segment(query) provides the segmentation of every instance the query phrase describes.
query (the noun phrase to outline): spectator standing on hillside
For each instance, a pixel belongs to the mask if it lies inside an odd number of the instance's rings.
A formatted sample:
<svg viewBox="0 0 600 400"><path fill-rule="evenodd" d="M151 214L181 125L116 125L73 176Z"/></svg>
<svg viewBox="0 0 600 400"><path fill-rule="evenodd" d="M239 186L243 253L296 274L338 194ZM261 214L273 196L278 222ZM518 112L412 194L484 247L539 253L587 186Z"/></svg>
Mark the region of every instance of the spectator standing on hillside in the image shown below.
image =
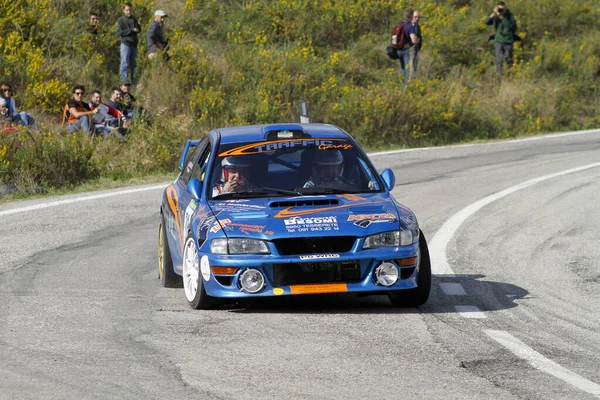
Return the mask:
<svg viewBox="0 0 600 400"><path fill-rule="evenodd" d="M409 8L404 10L402 22L398 25L394 31L395 33L400 26L403 29L399 31L398 37L392 37L392 44L396 50L400 64L399 74L404 74L404 79L403 83L406 87L410 75L408 70L410 61L410 44L409 27L411 23L413 15L413 9Z"/></svg>
<svg viewBox="0 0 600 400"><path fill-rule="evenodd" d="M19 112L16 107L16 103L13 97L13 90L11 84L2 84L0 96L5 99L9 114L12 123L17 124L24 126L35 126L35 121L33 117L29 113L25 112Z"/></svg>
<svg viewBox="0 0 600 400"><path fill-rule="evenodd" d="M493 13L485 20L485 24L494 26L495 30L494 40L495 50L495 56L496 72L501 74L503 66L504 58L506 58L507 66L511 67L513 63L513 47L515 39L515 34L517 30L517 25L516 20L513 15L507 7L505 1L500 1L494 9Z"/></svg>
<svg viewBox="0 0 600 400"><path fill-rule="evenodd" d="M76 85L72 91L72 98L64 108L62 125L68 124L66 126L67 131L71 133L81 130L83 130L87 136L93 136L96 132L94 125L90 123L90 116L93 116L99 112L99 109L91 110L88 104L83 101L83 97L85 93L85 88L81 85Z"/></svg>
<svg viewBox="0 0 600 400"><path fill-rule="evenodd" d="M411 41L409 56L410 60L410 78L414 79L416 75L418 64L418 60L419 54L422 44L422 37L421 28L419 24L420 16L420 12L414 10L411 24L409 24L409 34Z"/></svg>
<svg viewBox="0 0 600 400"><path fill-rule="evenodd" d="M92 35L98 35L98 34L99 24L98 26L99 20L98 13L93 11L89 12L88 30Z"/></svg>
<svg viewBox="0 0 600 400"><path fill-rule="evenodd" d="M121 43L120 48L120 56L121 60L120 65L120 80L127 80L129 71L131 81L135 83L135 70L137 61L138 43L138 34L141 30L141 26L137 20L132 14L132 4L128 2L124 4L123 11L124 15L120 17L117 23L117 32L120 38Z"/></svg>
<svg viewBox="0 0 600 400"><path fill-rule="evenodd" d="M168 44L164 37L163 28L165 20L167 14L162 10L157 10L154 15L154 19L148 28L147 33L148 58L151 60L155 58L159 51L163 52L165 59L168 57L166 52Z"/></svg>

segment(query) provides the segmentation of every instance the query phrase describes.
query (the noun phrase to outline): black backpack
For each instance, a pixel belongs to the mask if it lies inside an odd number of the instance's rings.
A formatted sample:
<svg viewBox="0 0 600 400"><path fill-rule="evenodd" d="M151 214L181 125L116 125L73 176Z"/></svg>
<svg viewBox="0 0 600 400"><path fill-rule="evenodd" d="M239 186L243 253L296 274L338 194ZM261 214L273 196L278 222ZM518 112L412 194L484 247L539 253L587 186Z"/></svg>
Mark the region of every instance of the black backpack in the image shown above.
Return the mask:
<svg viewBox="0 0 600 400"><path fill-rule="evenodd" d="M393 47L393 45L392 44L388 44L386 48L387 55L390 59L395 60L399 59L398 58L397 49Z"/></svg>

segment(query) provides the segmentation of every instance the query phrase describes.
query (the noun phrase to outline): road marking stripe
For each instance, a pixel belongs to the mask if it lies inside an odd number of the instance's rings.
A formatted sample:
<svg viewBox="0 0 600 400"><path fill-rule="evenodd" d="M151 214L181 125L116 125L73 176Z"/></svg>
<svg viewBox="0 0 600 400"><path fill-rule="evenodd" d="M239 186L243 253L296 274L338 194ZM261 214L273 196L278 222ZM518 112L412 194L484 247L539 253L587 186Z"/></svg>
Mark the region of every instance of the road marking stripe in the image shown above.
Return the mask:
<svg viewBox="0 0 600 400"><path fill-rule="evenodd" d="M383 155L391 155L410 152L435 150L439 149L472 147L477 146L482 146L502 144L509 144L525 142L539 140L559 138L569 136L575 136L575 135L600 133L600 130L596 129L592 130L575 131L555 134L550 134L520 139L498 141L486 143L479 143L456 145L433 147L416 148L384 151L373 153L368 153L369 157Z"/></svg>
<svg viewBox="0 0 600 400"><path fill-rule="evenodd" d="M61 200L54 201L46 203L42 203L30 206L0 211L0 216L15 214L25 212L34 211L51 207L64 205L79 202L99 199L127 194L149 191L164 188L169 184L164 182L163 184L146 187L130 189L100 194L77 197Z"/></svg>
<svg viewBox="0 0 600 400"><path fill-rule="evenodd" d="M545 357L505 331L489 330L483 330L487 335L494 340L509 350L517 356L527 361L535 368L562 380L575 387L600 398L600 385L585 378L565 368Z"/></svg>
<svg viewBox="0 0 600 400"><path fill-rule="evenodd" d="M485 197L467 206L455 214L443 224L443 225L435 234L429 245L430 256L432 261L432 272L436 275L444 275L448 277L456 276L448 262L446 254L446 248L453 235L457 231L464 221L480 209L485 206L508 195L536 184L553 178L582 171L596 167L600 167L600 163L594 163L583 166L532 179Z"/></svg>
<svg viewBox="0 0 600 400"><path fill-rule="evenodd" d="M439 285L442 290L446 295L455 296L462 296L466 295L466 292L463 287L460 283L440 283Z"/></svg>
<svg viewBox="0 0 600 400"><path fill-rule="evenodd" d="M487 318L484 312L481 311L478 307L469 305L456 305L455 308L459 315L460 315L465 318L476 319L483 319Z"/></svg>

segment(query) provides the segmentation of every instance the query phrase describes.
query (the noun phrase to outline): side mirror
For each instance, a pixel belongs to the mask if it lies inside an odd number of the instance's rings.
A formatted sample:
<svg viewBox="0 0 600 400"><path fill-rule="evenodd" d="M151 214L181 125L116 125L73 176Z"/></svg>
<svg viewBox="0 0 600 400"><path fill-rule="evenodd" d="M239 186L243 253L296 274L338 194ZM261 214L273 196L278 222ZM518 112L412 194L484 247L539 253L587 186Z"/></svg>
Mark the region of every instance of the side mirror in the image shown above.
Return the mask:
<svg viewBox="0 0 600 400"><path fill-rule="evenodd" d="M202 187L202 183L196 178L191 178L188 183L187 186L187 190L190 195L196 200L200 200L201 199Z"/></svg>
<svg viewBox="0 0 600 400"><path fill-rule="evenodd" d="M188 140L185 145L184 149L181 155L179 165L179 169L182 170L184 169L186 160L187 160L187 156L190 149L190 148L198 146L200 142L200 140Z"/></svg>
<svg viewBox="0 0 600 400"><path fill-rule="evenodd" d="M386 168L380 175L380 176L384 182L388 191L390 191L394 188L395 184L395 176L392 170L388 168Z"/></svg>

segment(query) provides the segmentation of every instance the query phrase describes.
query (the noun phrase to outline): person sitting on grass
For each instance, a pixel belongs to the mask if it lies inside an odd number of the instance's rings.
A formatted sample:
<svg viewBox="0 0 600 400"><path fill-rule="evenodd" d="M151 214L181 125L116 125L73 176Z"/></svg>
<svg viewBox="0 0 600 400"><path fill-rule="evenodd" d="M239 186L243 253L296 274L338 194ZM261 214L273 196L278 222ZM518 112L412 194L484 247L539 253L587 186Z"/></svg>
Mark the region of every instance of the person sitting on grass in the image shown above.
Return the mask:
<svg viewBox="0 0 600 400"><path fill-rule="evenodd" d="M0 131L5 133L17 131L19 128L13 124L12 120L6 100L0 96Z"/></svg>
<svg viewBox="0 0 600 400"><path fill-rule="evenodd" d="M89 105L91 110L99 109L99 113L94 116L92 120L95 126L95 128L102 136L106 136L111 133L112 133L121 138L124 136L124 129L122 129L122 122L124 118L123 114L116 108L108 104L102 102L102 95L99 90L95 90L92 95Z"/></svg>
<svg viewBox="0 0 600 400"><path fill-rule="evenodd" d="M131 83L129 80L121 81L120 87L121 95L121 101L123 105L123 114L129 119L139 116L139 111L137 108L137 102L135 97L131 93Z"/></svg>
<svg viewBox="0 0 600 400"><path fill-rule="evenodd" d="M93 136L96 132L95 126L90 123L90 116L96 115L99 111L99 109L91 110L88 104L83 101L83 97L85 93L85 88L81 85L76 85L72 91L73 98L64 106L62 126L66 126L67 131L72 133L82 129L87 136Z"/></svg>
<svg viewBox="0 0 600 400"><path fill-rule="evenodd" d="M7 108L8 108L12 123L17 124L28 127L35 127L35 121L33 117L29 113L25 112L19 112L16 107L15 99L12 97L13 93L12 85L8 84L3 84L1 90L0 97L5 99Z"/></svg>

